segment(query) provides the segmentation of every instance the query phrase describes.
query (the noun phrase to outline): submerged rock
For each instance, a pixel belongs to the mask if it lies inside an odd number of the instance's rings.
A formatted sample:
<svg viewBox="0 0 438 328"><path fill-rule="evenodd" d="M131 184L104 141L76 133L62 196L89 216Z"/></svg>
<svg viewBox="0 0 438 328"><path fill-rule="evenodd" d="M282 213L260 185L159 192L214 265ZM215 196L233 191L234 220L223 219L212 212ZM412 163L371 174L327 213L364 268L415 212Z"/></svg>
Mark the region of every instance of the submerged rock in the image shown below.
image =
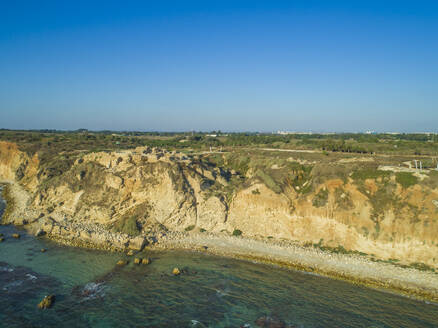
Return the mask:
<svg viewBox="0 0 438 328"><path fill-rule="evenodd" d="M287 328L286 324L281 320L275 317L265 316L258 318L255 322L256 325L260 327L269 328Z"/></svg>
<svg viewBox="0 0 438 328"><path fill-rule="evenodd" d="M22 236L19 235L21 234L16 233L12 234L12 237L16 239L18 239Z"/></svg>
<svg viewBox="0 0 438 328"><path fill-rule="evenodd" d="M4 240L4 238L2 237L0 237L0 242L3 242Z"/></svg>
<svg viewBox="0 0 438 328"><path fill-rule="evenodd" d="M42 253L46 252L46 250L47 249L43 248L41 250Z"/></svg>
<svg viewBox="0 0 438 328"><path fill-rule="evenodd" d="M179 268L175 267L172 271L172 274L178 276L176 275L180 275L181 274L181 270L180 272Z"/></svg>
<svg viewBox="0 0 438 328"><path fill-rule="evenodd" d="M126 260L119 260L116 264L119 266L124 266L128 264L128 261Z"/></svg>
<svg viewBox="0 0 438 328"><path fill-rule="evenodd" d="M46 309L50 308L53 304L55 300L55 295L48 295L44 297L42 301L38 304L38 308L41 309Z"/></svg>

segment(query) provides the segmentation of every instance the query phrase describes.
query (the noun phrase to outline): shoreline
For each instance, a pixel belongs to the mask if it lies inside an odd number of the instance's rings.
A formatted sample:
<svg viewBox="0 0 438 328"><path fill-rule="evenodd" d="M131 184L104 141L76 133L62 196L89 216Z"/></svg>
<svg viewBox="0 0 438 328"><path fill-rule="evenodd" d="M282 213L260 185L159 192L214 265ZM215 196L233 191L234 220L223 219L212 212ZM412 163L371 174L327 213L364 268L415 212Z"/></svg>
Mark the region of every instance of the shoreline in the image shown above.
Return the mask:
<svg viewBox="0 0 438 328"><path fill-rule="evenodd" d="M366 258L357 255L332 253L312 248L295 245L291 242L288 246L281 246L269 242L241 237L204 235L197 234L178 237L173 236L155 245L148 247L144 250L183 250L210 254L218 256L272 265L277 267L315 274L320 276L344 281L360 286L364 286L426 302L438 303L438 274L411 268L401 268L388 263L374 262Z"/></svg>
<svg viewBox="0 0 438 328"><path fill-rule="evenodd" d="M279 267L312 273L325 277L345 281L352 284L370 287L399 295L407 296L418 300L438 303L438 273L409 268L402 268L389 263L375 262L360 255L335 253L310 247L304 247L293 241L268 240L207 233L170 232L159 238L157 242L145 247L143 251L154 250L182 250L206 253L229 258L273 265ZM84 240L78 237L72 239L60 234L49 233L45 237L55 242L73 247L77 247L125 252L127 250L114 245L100 245L97 240ZM26 197L18 197L21 192L21 186L7 181L14 191L3 196L7 205L13 204L14 208L7 206L4 214L16 212L24 213L29 210ZM30 233L34 233L31 226L18 225ZM6 222L17 226L16 222L10 221Z"/></svg>

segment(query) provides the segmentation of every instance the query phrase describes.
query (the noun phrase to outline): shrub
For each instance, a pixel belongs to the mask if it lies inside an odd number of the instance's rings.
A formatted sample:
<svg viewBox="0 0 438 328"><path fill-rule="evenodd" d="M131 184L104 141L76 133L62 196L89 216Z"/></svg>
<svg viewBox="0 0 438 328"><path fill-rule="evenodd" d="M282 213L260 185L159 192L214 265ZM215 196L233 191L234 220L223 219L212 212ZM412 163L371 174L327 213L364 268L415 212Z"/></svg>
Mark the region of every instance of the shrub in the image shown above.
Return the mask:
<svg viewBox="0 0 438 328"><path fill-rule="evenodd" d="M328 200L328 190L324 188L322 189L320 189L320 191L314 197L312 202L313 206L318 207L322 207L326 205Z"/></svg>
<svg viewBox="0 0 438 328"><path fill-rule="evenodd" d="M232 234L234 236L238 236L242 235L242 231L237 229L235 229Z"/></svg>
<svg viewBox="0 0 438 328"><path fill-rule="evenodd" d="M114 224L113 229L113 230L130 235L138 235L140 232L137 222L137 220L135 216L131 216L131 217L119 221Z"/></svg>
<svg viewBox="0 0 438 328"><path fill-rule="evenodd" d="M191 225L187 227L186 226L185 231L190 231L194 229L195 227L195 225Z"/></svg>

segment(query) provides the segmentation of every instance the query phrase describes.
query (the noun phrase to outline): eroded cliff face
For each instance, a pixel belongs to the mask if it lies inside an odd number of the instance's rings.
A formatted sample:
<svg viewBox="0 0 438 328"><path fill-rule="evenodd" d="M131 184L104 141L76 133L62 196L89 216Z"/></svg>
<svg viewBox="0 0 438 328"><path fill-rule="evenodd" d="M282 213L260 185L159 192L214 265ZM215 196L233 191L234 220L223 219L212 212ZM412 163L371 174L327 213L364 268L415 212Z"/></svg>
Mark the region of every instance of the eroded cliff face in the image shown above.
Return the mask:
<svg viewBox="0 0 438 328"><path fill-rule="evenodd" d="M331 178L318 182L314 181L311 189L305 191L291 185L279 191L269 187L255 172L248 172L244 180L238 173L180 153L140 147L132 151L92 153L70 157L70 164L57 171L56 165L42 166L37 155L29 156L10 143L0 142L0 180L12 182L22 187L28 196L20 199L16 207L4 220L21 224L25 220L31 231L41 230L55 237L102 246L142 248L143 236L152 239L167 231L186 231L228 233L239 230L246 236L293 240L306 244L333 247L370 254L380 259L396 259L405 263L420 262L438 268L438 190L435 185L425 183L402 186L391 171L372 178L357 179L351 175L342 179ZM420 179L430 179L426 174Z"/></svg>

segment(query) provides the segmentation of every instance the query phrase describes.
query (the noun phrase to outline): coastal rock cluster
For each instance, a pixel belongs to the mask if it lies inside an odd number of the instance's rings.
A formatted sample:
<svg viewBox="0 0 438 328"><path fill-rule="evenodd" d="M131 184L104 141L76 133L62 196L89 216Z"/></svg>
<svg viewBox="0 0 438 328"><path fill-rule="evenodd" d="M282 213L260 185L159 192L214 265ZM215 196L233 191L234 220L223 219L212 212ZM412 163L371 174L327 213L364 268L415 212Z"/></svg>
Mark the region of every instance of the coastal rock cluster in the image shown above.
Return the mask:
<svg viewBox="0 0 438 328"><path fill-rule="evenodd" d="M242 177L235 171L203 161L201 155L187 155L181 152L145 147L116 152L99 152L71 155L68 166L56 167L56 163L42 166L37 152L31 156L19 150L15 144L0 141L0 181L8 183L6 199L11 205L5 214L4 221L23 226L37 236L45 236L72 245L117 250L142 250L146 245L157 243L174 234L209 233L281 240L292 240L319 247L329 247L343 252L352 251L366 253L382 259L397 259L407 263L420 262L437 268L438 222L438 209L434 203L438 198L438 188L416 185L403 187L390 174L383 183L381 177L365 178L359 186L351 177L325 179L318 182L315 178L311 191L302 192L307 182L300 187L292 186L277 190L250 170ZM292 173L301 179L304 174L298 171Z"/></svg>

